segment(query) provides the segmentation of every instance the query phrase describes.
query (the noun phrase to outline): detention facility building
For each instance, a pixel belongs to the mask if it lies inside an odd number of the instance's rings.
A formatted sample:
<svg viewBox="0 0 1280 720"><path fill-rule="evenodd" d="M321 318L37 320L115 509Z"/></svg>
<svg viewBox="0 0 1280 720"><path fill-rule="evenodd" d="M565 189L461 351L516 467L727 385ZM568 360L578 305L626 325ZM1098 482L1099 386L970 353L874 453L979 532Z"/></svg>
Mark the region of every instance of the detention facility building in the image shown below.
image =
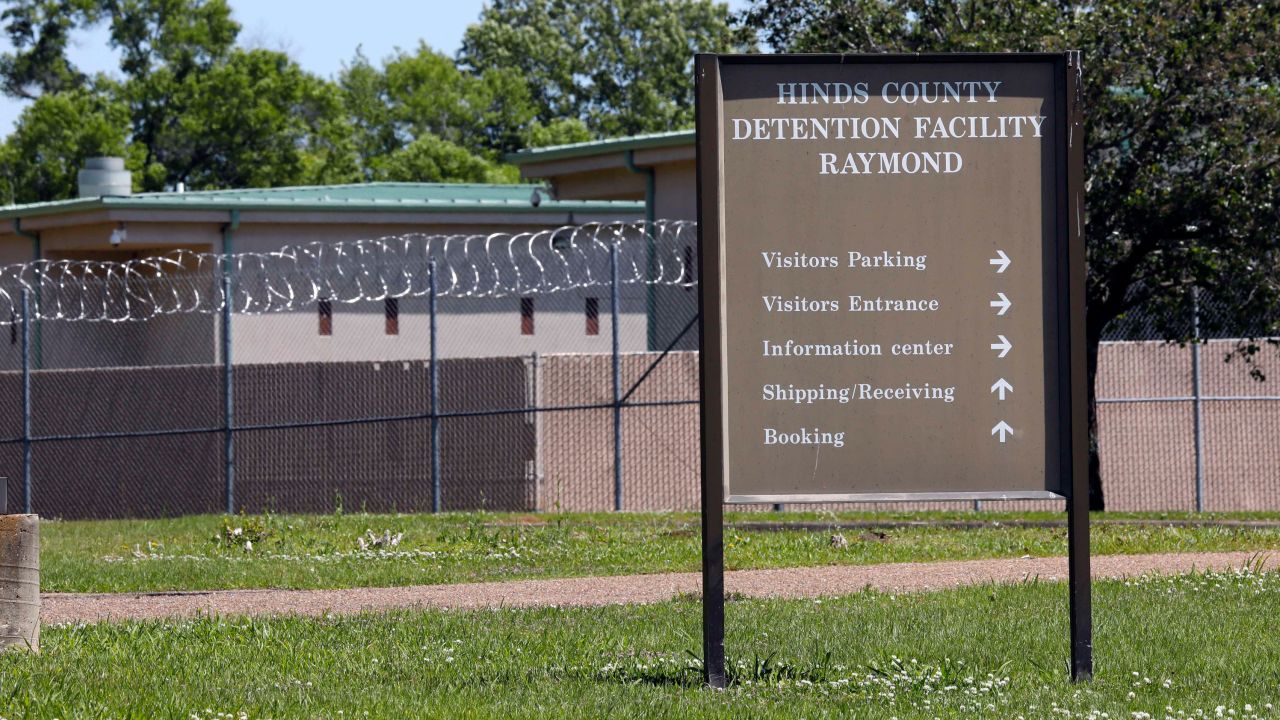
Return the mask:
<svg viewBox="0 0 1280 720"><path fill-rule="evenodd" d="M440 285L449 285L449 272L461 272L485 261L482 236L495 236L493 252L501 256L508 235L541 233L595 223L630 223L644 219L644 203L632 200L556 198L542 185L374 183L354 185L108 195L0 208L0 266L42 259L56 263L119 262L169 254L190 265L195 255L244 254L238 265L246 274L232 282L307 282L277 268L266 255L319 249L330 276L347 273L359 296L377 297L383 283L393 295L408 281L423 286L425 266L412 268L418 277L404 278L384 251L402 248L405 238L450 235L449 250L440 256ZM427 341L427 300L419 295L362 302L318 298L307 306L276 313L246 305L245 293L270 294L264 287L239 287L232 323L235 363L405 360L423 358ZM137 294L177 292L185 297L179 304L204 303L203 312L154 316L125 330L110 321L47 323L40 329L39 368L219 363L220 327L212 300L222 289L207 263L200 268L169 265L165 273L190 274L183 287L137 288ZM438 312L441 335L451 339L439 349L443 358L561 352L609 352L608 295L586 290L529 297L440 297ZM643 288L623 286L620 331L624 349L644 349L650 321ZM62 296L72 292L78 269L66 264L61 282L44 282L43 292ZM0 368L18 368L16 338L0 344ZM116 288L115 308L115 316L128 316L129 288ZM589 304L606 325L588 334ZM607 256L594 259L596 276L608 274ZM54 297L33 299L45 303L46 317L56 313ZM131 276L121 282L146 285L146 276ZM77 299L60 298L74 316ZM277 287L277 297L306 288ZM465 257L463 238L471 238L471 257Z"/></svg>

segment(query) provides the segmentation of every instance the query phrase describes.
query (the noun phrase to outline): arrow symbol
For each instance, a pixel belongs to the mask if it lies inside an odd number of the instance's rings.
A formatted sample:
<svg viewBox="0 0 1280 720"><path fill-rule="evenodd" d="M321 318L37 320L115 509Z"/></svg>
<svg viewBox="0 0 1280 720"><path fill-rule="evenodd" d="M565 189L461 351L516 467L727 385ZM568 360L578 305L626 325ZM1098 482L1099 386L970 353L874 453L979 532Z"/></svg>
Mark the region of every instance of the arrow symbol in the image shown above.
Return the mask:
<svg viewBox="0 0 1280 720"><path fill-rule="evenodd" d="M989 260L989 264L992 265L998 266L996 271L998 274L1004 272L1010 264L1011 260L1003 250L997 250L996 252L998 257Z"/></svg>
<svg viewBox="0 0 1280 720"><path fill-rule="evenodd" d="M999 308L996 315L1003 316L1012 305L1012 303L1003 292L997 292L999 300L995 300L988 302L991 307Z"/></svg>
<svg viewBox="0 0 1280 720"><path fill-rule="evenodd" d="M990 347L993 350L999 351L998 358L1004 358L1012 347L1012 343L1003 335L997 335L1000 342L991 344Z"/></svg>
<svg viewBox="0 0 1280 720"><path fill-rule="evenodd" d="M1013 430L1005 421L1001 420L992 428L991 433L993 435L999 434L999 440L1002 444L1006 442L1006 437L1014 432Z"/></svg>
<svg viewBox="0 0 1280 720"><path fill-rule="evenodd" d="M1003 401L1007 392L1012 392L1014 387L1003 378L1001 378L991 387L990 392L994 393L998 393L998 400Z"/></svg>

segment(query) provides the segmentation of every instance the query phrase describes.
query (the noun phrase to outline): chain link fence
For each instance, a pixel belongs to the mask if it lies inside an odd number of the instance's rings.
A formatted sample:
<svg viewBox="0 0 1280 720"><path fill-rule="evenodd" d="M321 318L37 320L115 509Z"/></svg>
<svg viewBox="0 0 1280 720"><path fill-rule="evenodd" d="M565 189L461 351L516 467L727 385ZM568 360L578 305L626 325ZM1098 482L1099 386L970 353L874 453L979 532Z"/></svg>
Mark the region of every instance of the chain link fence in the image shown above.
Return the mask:
<svg viewBox="0 0 1280 720"><path fill-rule="evenodd" d="M288 246L271 253L214 254L177 251L131 262L47 261L0 268L0 473L7 476L8 507L63 518L147 517L222 512L434 511L482 508L511 511L696 509L699 489L696 225L661 222L575 226L537 233L400 236L353 242ZM1239 363L1221 360L1238 347L1216 305L1205 301L1180 333L1170 312L1131 315L1114 324L1100 352L1098 383L1100 443L1108 507L1117 510L1280 510L1280 397ZM1061 509L1062 502L983 503L983 509ZM974 508L970 503L893 503L881 509ZM1165 343L1171 334L1203 342Z"/></svg>
<svg viewBox="0 0 1280 720"><path fill-rule="evenodd" d="M1262 316L1243 327L1230 299L1215 298L1190 289L1183 301L1130 313L1108 327L1100 353L1097 386L1097 408L1104 489L1109 510L1280 511L1280 393L1271 379L1280 368L1275 351L1265 352L1269 341L1251 342L1242 338L1272 335ZM1165 342L1168 337L1180 338L1182 342Z"/></svg>
<svg viewBox="0 0 1280 720"><path fill-rule="evenodd" d="M8 506L64 518L146 517L213 512L327 512L340 508L375 511L602 509L653 509L679 506L697 485L696 226L681 222L584 225L534 233L392 237L344 243L296 245L268 253L215 254L178 251L129 262L49 261L0 268L0 328L10 341L0 347L0 474L7 475Z"/></svg>

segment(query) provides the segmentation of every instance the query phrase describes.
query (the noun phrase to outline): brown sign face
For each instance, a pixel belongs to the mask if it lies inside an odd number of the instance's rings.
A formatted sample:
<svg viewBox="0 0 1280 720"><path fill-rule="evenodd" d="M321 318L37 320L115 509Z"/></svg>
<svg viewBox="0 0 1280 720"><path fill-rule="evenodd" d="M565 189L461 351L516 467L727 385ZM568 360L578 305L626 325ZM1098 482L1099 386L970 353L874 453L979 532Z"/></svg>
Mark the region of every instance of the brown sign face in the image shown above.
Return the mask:
<svg viewBox="0 0 1280 720"><path fill-rule="evenodd" d="M722 475L727 502L791 502L898 498L1032 498L1064 495L1070 422L1071 348L1072 224L1067 220L1069 117L1066 64L1060 55L946 58L703 57L699 65L699 132L707 463Z"/></svg>

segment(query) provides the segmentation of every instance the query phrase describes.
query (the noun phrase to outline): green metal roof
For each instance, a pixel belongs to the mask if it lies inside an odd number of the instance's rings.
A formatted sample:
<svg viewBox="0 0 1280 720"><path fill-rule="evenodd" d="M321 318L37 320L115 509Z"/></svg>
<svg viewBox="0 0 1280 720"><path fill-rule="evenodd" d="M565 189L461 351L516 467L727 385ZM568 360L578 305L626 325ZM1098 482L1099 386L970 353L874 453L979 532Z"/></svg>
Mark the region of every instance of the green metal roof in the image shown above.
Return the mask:
<svg viewBox="0 0 1280 720"><path fill-rule="evenodd" d="M533 213L600 212L643 213L645 203L636 201L554 200L544 186L531 184L367 183L363 184L155 193L97 197L0 207L0 219L58 214L98 209L185 210L370 211L405 212L529 212ZM540 192L540 203L535 207L531 202L535 190Z"/></svg>
<svg viewBox="0 0 1280 720"><path fill-rule="evenodd" d="M522 150L506 155L506 161L515 165L588 156L623 151L692 145L695 140L695 131L691 129L622 137L602 140Z"/></svg>

